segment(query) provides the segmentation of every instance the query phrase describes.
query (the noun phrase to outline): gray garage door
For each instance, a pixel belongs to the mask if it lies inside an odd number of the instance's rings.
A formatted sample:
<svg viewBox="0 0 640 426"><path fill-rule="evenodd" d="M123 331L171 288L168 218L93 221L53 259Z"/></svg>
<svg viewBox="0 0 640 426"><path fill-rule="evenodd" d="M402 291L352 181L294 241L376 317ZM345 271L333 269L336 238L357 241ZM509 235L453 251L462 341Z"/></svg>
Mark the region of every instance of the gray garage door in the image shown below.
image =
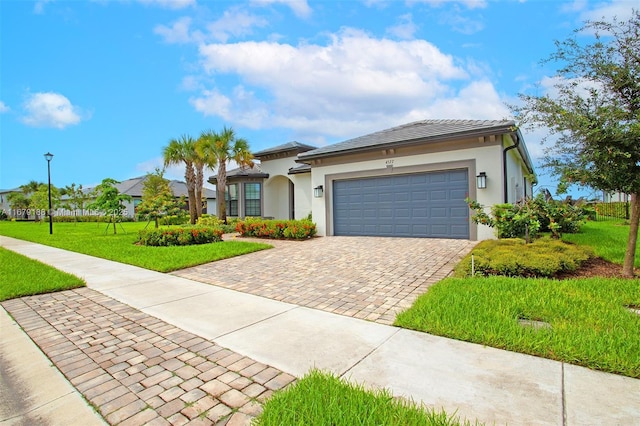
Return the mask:
<svg viewBox="0 0 640 426"><path fill-rule="evenodd" d="M456 170L333 181L334 235L424 237L435 237L469 239L469 208L465 202L468 192L468 174L467 169Z"/></svg>

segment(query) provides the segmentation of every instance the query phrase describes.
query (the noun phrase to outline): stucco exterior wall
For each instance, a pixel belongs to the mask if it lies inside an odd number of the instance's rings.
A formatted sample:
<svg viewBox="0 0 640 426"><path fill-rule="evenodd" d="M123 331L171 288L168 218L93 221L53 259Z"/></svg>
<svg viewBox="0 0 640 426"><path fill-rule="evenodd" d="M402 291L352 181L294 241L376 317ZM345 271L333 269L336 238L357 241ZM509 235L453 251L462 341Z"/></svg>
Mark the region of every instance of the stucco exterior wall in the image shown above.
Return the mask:
<svg viewBox="0 0 640 426"><path fill-rule="evenodd" d="M350 163L347 156L341 159L340 164L319 164L312 166L311 181L311 189L322 184L324 188L323 198L312 198L313 218L317 225L319 235L333 235L332 218L333 214L332 195L333 181L338 179L387 175L467 168L469 177L469 197L487 206L502 202L502 144L500 139L494 142L480 143L476 141L463 141L459 144L450 144L452 149L447 150L442 147L433 147L429 153L423 148L421 153L415 149L400 149L384 154L380 154L379 158L358 160L354 155ZM470 222L471 239L481 240L495 238L493 229L480 225L476 225ZM487 189L476 189L476 175L483 170L487 175Z"/></svg>
<svg viewBox="0 0 640 426"><path fill-rule="evenodd" d="M311 205L312 189L310 185L310 173L288 175L290 169L300 165L295 160L295 156L289 157L265 160L261 161L260 166L261 171L269 174L269 178L264 180L263 186L264 196L264 216L271 217L278 219L289 219L291 213L290 208L291 190L289 182L294 184L293 194L294 204L294 219L300 219L306 217L311 211Z"/></svg>

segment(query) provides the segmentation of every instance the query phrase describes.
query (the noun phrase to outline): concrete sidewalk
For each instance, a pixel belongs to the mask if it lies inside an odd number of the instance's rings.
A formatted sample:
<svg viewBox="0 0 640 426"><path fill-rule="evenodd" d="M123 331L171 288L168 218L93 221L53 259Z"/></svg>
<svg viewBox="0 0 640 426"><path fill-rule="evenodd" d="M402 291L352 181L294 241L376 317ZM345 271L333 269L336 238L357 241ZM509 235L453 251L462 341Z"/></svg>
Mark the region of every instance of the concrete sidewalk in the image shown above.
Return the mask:
<svg viewBox="0 0 640 426"><path fill-rule="evenodd" d="M2 246L84 278L90 288L177 327L260 362L299 377L313 367L329 370L359 382L390 389L395 395L404 396L467 418L489 423L574 425L595 424L640 424L640 380L595 371L554 361L429 335L262 298L135 267L1 236Z"/></svg>

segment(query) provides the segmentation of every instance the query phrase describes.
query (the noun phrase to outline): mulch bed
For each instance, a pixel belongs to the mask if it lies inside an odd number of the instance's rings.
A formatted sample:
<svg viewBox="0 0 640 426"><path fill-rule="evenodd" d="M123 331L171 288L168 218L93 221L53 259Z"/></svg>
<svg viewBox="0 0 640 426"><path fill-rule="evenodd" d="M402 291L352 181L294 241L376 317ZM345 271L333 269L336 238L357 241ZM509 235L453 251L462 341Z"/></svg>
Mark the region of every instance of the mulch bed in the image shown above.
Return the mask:
<svg viewBox="0 0 640 426"><path fill-rule="evenodd" d="M609 278L627 278L622 276L622 265L612 263L597 257L588 260L581 265L581 267L574 271L570 272L563 272L556 274L553 278L559 279L582 278L600 277ZM635 273L635 278L640 278L640 269L636 268Z"/></svg>

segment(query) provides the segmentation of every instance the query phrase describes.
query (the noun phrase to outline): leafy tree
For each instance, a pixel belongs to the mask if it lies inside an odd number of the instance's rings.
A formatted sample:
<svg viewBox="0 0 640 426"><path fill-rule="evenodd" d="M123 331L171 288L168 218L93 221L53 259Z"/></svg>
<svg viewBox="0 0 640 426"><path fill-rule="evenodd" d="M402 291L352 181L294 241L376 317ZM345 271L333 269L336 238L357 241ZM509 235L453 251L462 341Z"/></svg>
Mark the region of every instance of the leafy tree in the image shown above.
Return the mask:
<svg viewBox="0 0 640 426"><path fill-rule="evenodd" d="M89 208L104 212L106 215L110 216L110 224L113 224L113 229L115 235L116 233L116 218L121 217L125 211L124 201L132 201L132 197L126 194L121 194L115 185L120 182L110 178L106 178L95 188L97 197L94 202L90 204Z"/></svg>
<svg viewBox="0 0 640 426"><path fill-rule="evenodd" d="M25 193L21 192L13 192L7 195L7 200L11 208L15 212L21 212L20 216L24 219L27 215L27 212L30 206L31 202Z"/></svg>
<svg viewBox="0 0 640 426"><path fill-rule="evenodd" d="M61 194L67 196L66 200L62 205L63 208L73 211L73 215L77 218L78 211L83 211L90 198L90 194L86 192L81 184L77 186L74 182L70 185L68 185L61 189Z"/></svg>
<svg viewBox="0 0 640 426"><path fill-rule="evenodd" d="M142 197L142 201L137 207L138 214L146 217L150 220L154 220L155 224L155 228L159 228L159 218L169 215L179 215L182 211L180 204L176 199L170 186L170 182L164 176L164 170L157 169L152 173L148 173L143 183Z"/></svg>
<svg viewBox="0 0 640 426"><path fill-rule="evenodd" d="M32 193L30 199L30 208L35 210L36 220L40 220L41 213L48 211L49 207L49 188L47 184L40 184L35 192ZM59 204L60 200L60 191L53 185L51 185L52 210L55 210ZM49 213L52 215L53 211Z"/></svg>
<svg viewBox="0 0 640 426"><path fill-rule="evenodd" d="M20 188L25 195L29 196L29 195L38 191L39 187L45 183L34 181L36 180L33 180L24 185L21 185Z"/></svg>
<svg viewBox="0 0 640 426"><path fill-rule="evenodd" d="M215 132L210 130L202 133L200 138L200 142L196 147L197 152L200 157L204 159L205 164L212 169L217 169L217 180L216 184L217 208L218 216L226 223L227 219L225 194L226 190L227 170L226 172L227 163L233 160L240 166L253 166L252 155L250 151L248 142L243 138L237 138L233 129L225 126L220 133Z"/></svg>
<svg viewBox="0 0 640 426"><path fill-rule="evenodd" d="M572 184L590 186L601 190L631 194L632 209L629 235L622 273L632 278L640 215L640 53L640 12L634 10L629 21L587 21L583 27L576 31L574 36L564 41L556 41L556 51L545 61L559 64L559 69L555 77L554 93L540 96L520 94L522 106L511 106L512 110L523 125L530 128L545 127L558 138L547 150L544 165L560 178L560 191ZM590 44L580 44L577 37L585 34L594 34L594 41Z"/></svg>
<svg viewBox="0 0 640 426"><path fill-rule="evenodd" d="M198 218L196 192L196 174L194 166L194 162L196 162L197 156L195 149L196 141L191 137L187 135L183 135L178 139L172 139L167 146L163 148L164 166L185 163L185 179L187 188L190 217L191 224L195 224Z"/></svg>

